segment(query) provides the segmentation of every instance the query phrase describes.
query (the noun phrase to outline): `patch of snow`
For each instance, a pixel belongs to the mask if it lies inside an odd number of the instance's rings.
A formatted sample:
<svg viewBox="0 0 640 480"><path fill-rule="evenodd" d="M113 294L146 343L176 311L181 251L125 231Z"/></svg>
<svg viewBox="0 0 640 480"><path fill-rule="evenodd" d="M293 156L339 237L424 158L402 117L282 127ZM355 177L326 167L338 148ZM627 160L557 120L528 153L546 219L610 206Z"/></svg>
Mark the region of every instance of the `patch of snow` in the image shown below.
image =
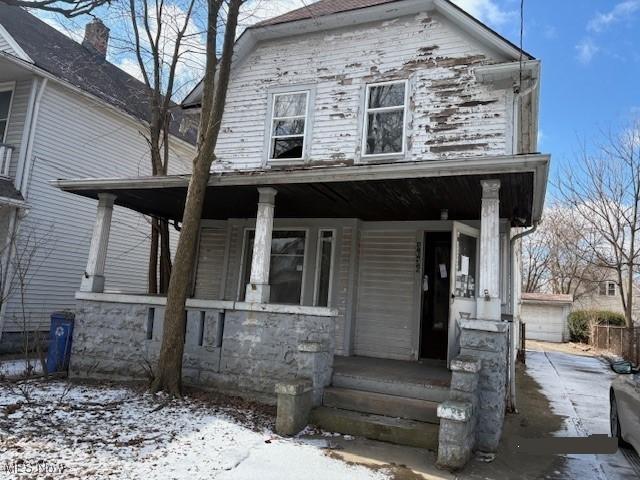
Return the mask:
<svg viewBox="0 0 640 480"><path fill-rule="evenodd" d="M15 360L8 360L0 362L0 378L4 377L9 378L23 377L28 375L30 371L32 373L42 373L41 363L37 360L31 360L28 362L24 359L17 359Z"/></svg>
<svg viewBox="0 0 640 480"><path fill-rule="evenodd" d="M310 479L343 478L362 480L389 478L387 473L349 464L325 455L328 441L313 442L296 438L282 438L261 425L255 412L191 399L178 401L121 387L77 385L59 381L50 382L34 381L20 384L0 383L0 467L6 472L35 465L47 467L49 472L64 472L64 477L136 479L140 478L205 479ZM20 386L29 385L28 402Z"/></svg>

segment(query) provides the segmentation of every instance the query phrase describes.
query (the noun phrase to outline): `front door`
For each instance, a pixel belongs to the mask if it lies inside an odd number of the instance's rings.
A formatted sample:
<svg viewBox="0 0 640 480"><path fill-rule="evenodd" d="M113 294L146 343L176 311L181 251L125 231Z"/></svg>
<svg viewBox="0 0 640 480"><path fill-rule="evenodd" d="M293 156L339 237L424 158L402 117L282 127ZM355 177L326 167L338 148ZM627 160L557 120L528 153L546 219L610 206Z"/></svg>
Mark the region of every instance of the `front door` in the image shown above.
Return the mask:
<svg viewBox="0 0 640 480"><path fill-rule="evenodd" d="M423 294L420 344L420 358L447 359L447 354L449 319L449 294L450 288L449 271L451 263L450 257L451 253L451 236L449 232L426 232L424 238L424 263L422 287L422 296Z"/></svg>
<svg viewBox="0 0 640 480"><path fill-rule="evenodd" d="M451 297L449 315L448 348L447 357L448 363L459 354L459 332L458 321L462 318L473 318L476 313L477 258L479 230L458 222L454 222L451 237L451 272L450 279Z"/></svg>

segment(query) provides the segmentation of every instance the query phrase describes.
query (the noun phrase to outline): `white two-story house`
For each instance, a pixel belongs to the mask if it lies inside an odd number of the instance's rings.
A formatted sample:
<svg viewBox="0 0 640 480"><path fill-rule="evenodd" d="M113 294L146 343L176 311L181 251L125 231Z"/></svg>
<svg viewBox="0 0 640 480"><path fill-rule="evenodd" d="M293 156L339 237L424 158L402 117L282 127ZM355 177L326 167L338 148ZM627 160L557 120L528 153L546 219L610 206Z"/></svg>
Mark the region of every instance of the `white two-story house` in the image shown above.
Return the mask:
<svg viewBox="0 0 640 480"><path fill-rule="evenodd" d="M69 177L141 175L150 174L149 148L145 139L145 122L148 117L148 95L145 85L106 60L109 30L97 20L87 23L84 43L77 43L26 11L0 3L0 351L23 351L26 332L48 331L51 312L75 308L74 294L84 273L95 213L92 201L66 195L48 183L53 179ZM140 214L118 208L113 217L114 225L112 243L110 247L107 289L147 292L146 266L149 256L149 221ZM194 151L194 132L179 132L177 120L171 142L173 161L169 166L173 173L188 171Z"/></svg>
<svg viewBox="0 0 640 480"><path fill-rule="evenodd" d="M316 421L327 427L376 436L358 422L375 422L404 414L380 409L377 399L424 402L407 420L418 429L437 421L435 408L449 397L460 356L481 358L479 427L482 449L495 449L507 397L514 403L512 384L519 302L518 234L539 220L543 207L550 156L536 152L540 62L446 0L324 0L248 28L237 40L228 97L203 213L192 299L187 302L188 318L184 375L186 382L252 394L273 402L275 383L292 378L309 378L313 386ZM89 365L101 364L104 375L141 376L142 357L157 354L164 299L79 291L80 323L71 371L85 375ZM56 182L62 190L100 200L93 251L101 251L110 226L103 220L114 204L143 213L174 219L182 217L188 177L164 178L72 179ZM127 338L110 335L117 362L91 340L114 311L126 312ZM433 446L431 430L421 430L420 441L387 435L381 426L377 434L389 440ZM197 115L202 92L197 87L183 102L188 114ZM102 276L104 259L93 256L88 269Z"/></svg>

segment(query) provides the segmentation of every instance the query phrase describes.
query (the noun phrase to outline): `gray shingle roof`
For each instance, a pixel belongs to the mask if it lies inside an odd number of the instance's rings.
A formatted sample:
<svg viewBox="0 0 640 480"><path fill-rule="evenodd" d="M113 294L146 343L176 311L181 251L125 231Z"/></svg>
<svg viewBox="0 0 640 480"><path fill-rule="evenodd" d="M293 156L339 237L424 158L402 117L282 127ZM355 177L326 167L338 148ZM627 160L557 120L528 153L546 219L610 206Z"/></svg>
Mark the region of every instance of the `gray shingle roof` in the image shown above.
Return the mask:
<svg viewBox="0 0 640 480"><path fill-rule="evenodd" d="M150 110L147 91L145 84L63 34L22 8L9 6L0 1L0 23L33 61L36 66L61 79L99 98L109 104L143 121L148 119ZM194 128L182 134L179 129L183 116L178 107L173 112L173 118L171 129L172 134L191 143L195 143L196 133Z"/></svg>
<svg viewBox="0 0 640 480"><path fill-rule="evenodd" d="M344 12L398 1L400 0L321 0L314 3L306 2L309 4L300 8L255 24L255 26L262 26L271 25L321 16Z"/></svg>

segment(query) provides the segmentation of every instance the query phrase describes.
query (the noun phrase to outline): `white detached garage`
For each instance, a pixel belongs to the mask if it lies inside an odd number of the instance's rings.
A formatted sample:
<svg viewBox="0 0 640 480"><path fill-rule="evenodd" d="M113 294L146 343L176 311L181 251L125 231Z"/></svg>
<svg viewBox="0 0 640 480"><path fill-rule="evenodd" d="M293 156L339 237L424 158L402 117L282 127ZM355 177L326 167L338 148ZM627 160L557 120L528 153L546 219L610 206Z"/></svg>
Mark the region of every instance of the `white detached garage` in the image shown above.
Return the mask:
<svg viewBox="0 0 640 480"><path fill-rule="evenodd" d="M569 334L567 320L573 301L572 295L536 293L522 293L521 319L526 325L526 339L554 342L561 342L569 340Z"/></svg>

